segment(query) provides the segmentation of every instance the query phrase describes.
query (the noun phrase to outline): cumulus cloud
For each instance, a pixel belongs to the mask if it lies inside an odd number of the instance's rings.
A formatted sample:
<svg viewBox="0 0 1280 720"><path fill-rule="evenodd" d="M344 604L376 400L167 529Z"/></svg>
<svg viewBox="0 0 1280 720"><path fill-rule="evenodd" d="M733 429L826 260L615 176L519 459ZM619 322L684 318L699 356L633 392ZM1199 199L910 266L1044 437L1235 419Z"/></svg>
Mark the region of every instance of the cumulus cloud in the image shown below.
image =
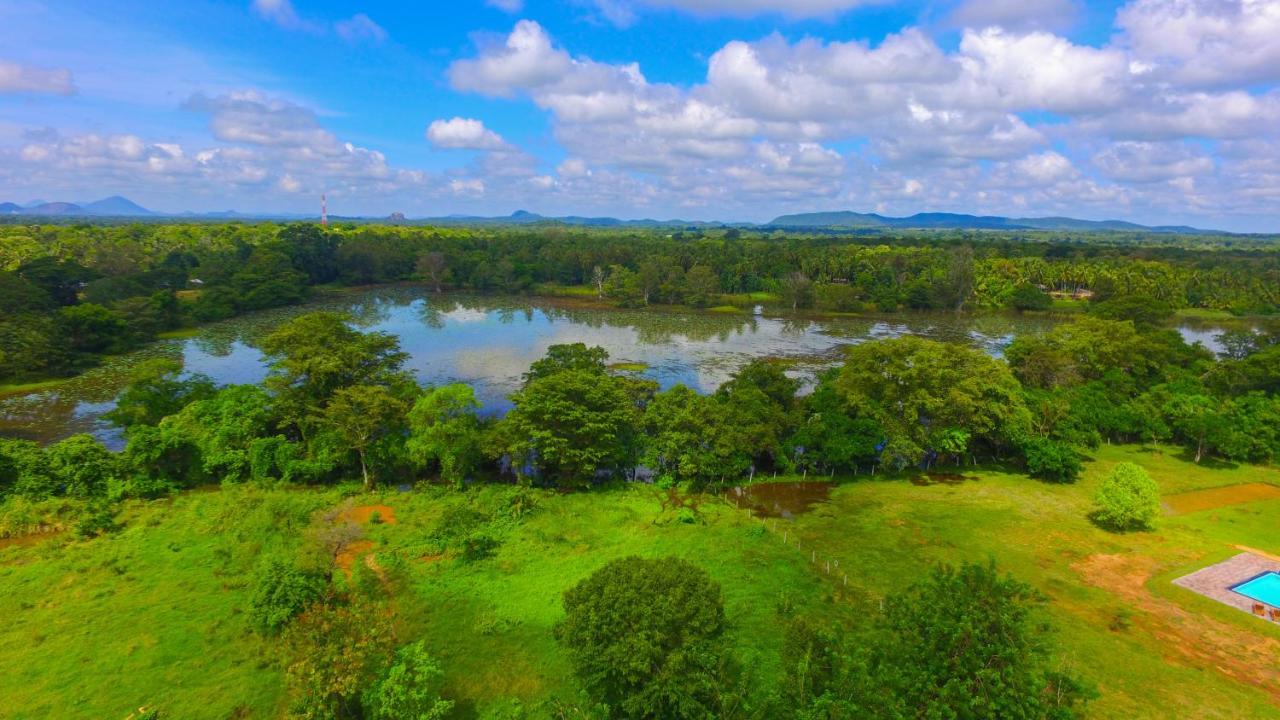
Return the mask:
<svg viewBox="0 0 1280 720"><path fill-rule="evenodd" d="M1137 200L1168 205L1179 188L1204 199L1206 186L1195 179L1226 171L1201 155L1161 155L1153 150L1193 139L1209 143L1280 134L1280 91L1180 84L1131 38L1119 37L1102 46L1082 45L1043 29L1055 23L1023 22L1010 6L988 6L989 19L962 30L957 48L947 51L919 28L907 28L874 44L858 41L787 40L777 34L753 41L730 41L709 57L705 81L687 87L651 82L635 63L607 63L569 53L535 21L521 20L506 37L482 39L474 56L453 62L447 72L454 89L494 97L525 97L551 114L554 136L571 158L558 167L554 193L571 192L590 171L593 185L643 183L646 200L712 207L731 201L748 207L758 198L801 205L816 197L915 209L932 206L962 210L1069 209L1072 203L1121 213ZM1046 2L1028 5L1068 15L1074 4ZM852 154L837 153L831 143L854 143Z"/></svg>
<svg viewBox="0 0 1280 720"><path fill-rule="evenodd" d="M14 93L50 94L68 96L74 94L76 90L70 70L58 68L49 69L0 60L0 94Z"/></svg>
<svg viewBox="0 0 1280 720"><path fill-rule="evenodd" d="M437 148L452 149L487 150L501 150L507 148L507 144L500 135L485 127L481 121L473 119L455 117L449 120L435 120L429 126L426 132L427 139Z"/></svg>
<svg viewBox="0 0 1280 720"><path fill-rule="evenodd" d="M1135 57L1151 68L1152 72L1183 85L1206 87L1280 81L1280 3L1273 0L1135 0L1118 11L1117 21Z"/></svg>

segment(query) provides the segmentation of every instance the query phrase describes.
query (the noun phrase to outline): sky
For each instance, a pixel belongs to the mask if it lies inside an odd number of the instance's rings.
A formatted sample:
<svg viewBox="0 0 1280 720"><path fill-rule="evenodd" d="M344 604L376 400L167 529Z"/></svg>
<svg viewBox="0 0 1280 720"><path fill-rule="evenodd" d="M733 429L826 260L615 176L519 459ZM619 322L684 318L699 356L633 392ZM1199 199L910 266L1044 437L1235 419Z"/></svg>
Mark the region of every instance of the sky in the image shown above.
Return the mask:
<svg viewBox="0 0 1280 720"><path fill-rule="evenodd" d="M322 192L333 215L423 215L536 213L763 222L783 213L838 210L904 215L924 211L1127 220L1261 232L1280 232L1280 0L914 0L432 0L410 3L375 0L119 0L86 2L0 0L0 201L87 201L118 193L156 211L317 212Z"/></svg>

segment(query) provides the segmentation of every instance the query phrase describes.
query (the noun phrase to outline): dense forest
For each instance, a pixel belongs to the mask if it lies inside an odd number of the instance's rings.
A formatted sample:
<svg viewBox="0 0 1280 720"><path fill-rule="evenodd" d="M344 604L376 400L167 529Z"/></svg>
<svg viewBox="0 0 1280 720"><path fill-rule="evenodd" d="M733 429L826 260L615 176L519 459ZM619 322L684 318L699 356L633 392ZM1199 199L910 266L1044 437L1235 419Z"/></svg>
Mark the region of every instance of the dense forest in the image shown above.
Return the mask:
<svg viewBox="0 0 1280 720"><path fill-rule="evenodd" d="M1055 298L1090 298L1093 310L1102 317L1156 322L1182 308L1203 308L1241 314L1268 314L1280 309L1280 251L1260 241L1207 238L1196 242L1103 236L1071 237L1055 233L764 234L730 230L579 229L563 227L451 228L351 225L328 229L312 224L0 225L0 382L20 382L75 373L102 355L131 349L165 331L261 309L300 302L316 287L418 280L433 288L505 293L553 293L572 286L619 305L681 304L698 307L764 299L785 309L846 312L918 309L1038 311L1052 308Z"/></svg>

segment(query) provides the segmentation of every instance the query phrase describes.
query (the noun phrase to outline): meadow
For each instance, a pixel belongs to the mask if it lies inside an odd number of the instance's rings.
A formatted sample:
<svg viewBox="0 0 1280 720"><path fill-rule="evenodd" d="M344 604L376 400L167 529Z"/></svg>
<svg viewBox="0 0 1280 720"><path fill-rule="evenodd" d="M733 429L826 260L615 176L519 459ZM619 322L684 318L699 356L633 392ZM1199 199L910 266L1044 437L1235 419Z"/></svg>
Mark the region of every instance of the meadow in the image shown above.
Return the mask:
<svg viewBox="0 0 1280 720"><path fill-rule="evenodd" d="M267 555L295 552L322 526L354 517L360 529L337 559L347 574L357 563L388 568L397 557L407 581L394 597L398 641L424 640L445 670L445 695L457 701L454 717L570 717L581 691L551 629L561 615L561 593L611 559L629 555L682 557L704 568L722 587L735 653L762 692L776 680L785 623L799 615L840 628L863 624L884 594L906 587L935 563L990 559L1048 596L1040 615L1055 628L1053 659L1095 686L1099 694L1085 712L1092 718L1268 718L1280 711L1280 628L1174 586L1169 580L1249 547L1280 555L1280 500L1272 499L1165 516L1153 532L1112 535L1086 520L1095 486L1115 463L1131 460L1146 467L1165 495L1248 482L1280 483L1278 469L1192 463L1178 449L1106 445L1092 454L1079 483L1046 484L1010 471L963 468L961 478L839 477L828 501L794 518L762 518L725 498L628 483L574 494L488 485L461 491L423 485L407 492L360 493L358 487L265 489L242 486L202 489L159 500L126 502L122 531L83 541L70 532L7 540L0 544L0 611L9 621L0 630L0 718L123 718L140 705L158 708L166 718L279 718L286 706L281 642L253 632L247 617L252 569ZM451 540L462 528L481 529L494 543L473 558Z"/></svg>

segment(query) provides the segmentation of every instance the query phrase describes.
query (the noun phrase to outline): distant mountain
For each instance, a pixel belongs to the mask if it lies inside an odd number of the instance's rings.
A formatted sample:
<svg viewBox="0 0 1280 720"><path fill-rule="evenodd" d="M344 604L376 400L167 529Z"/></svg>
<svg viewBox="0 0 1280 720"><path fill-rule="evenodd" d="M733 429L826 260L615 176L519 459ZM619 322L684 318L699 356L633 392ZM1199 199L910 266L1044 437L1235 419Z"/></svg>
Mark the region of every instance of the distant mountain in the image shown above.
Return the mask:
<svg viewBox="0 0 1280 720"><path fill-rule="evenodd" d="M920 213L907 217L891 217L873 213L861 213L849 211L785 214L769 222L768 226L788 228L842 228L951 229L1044 230L1071 231L1128 231L1186 233L1208 233L1219 232L1184 226L1147 226L1119 220L1093 221L1065 217L1013 218L998 216L980 216L951 213Z"/></svg>
<svg viewBox="0 0 1280 720"><path fill-rule="evenodd" d="M79 203L65 202L39 202L20 206L11 202L0 203L0 214L13 214L49 216L138 217L151 217L157 214L121 196L113 196L96 201Z"/></svg>
<svg viewBox="0 0 1280 720"><path fill-rule="evenodd" d="M153 216L157 214L141 206L126 198L116 195L93 202L80 204L85 214L97 216L132 217L137 216Z"/></svg>
<svg viewBox="0 0 1280 720"><path fill-rule="evenodd" d="M60 216L64 215L69 216L73 215L78 216L84 214L83 209L77 204L65 202L50 202L28 207L22 210L22 214L49 216Z"/></svg>

